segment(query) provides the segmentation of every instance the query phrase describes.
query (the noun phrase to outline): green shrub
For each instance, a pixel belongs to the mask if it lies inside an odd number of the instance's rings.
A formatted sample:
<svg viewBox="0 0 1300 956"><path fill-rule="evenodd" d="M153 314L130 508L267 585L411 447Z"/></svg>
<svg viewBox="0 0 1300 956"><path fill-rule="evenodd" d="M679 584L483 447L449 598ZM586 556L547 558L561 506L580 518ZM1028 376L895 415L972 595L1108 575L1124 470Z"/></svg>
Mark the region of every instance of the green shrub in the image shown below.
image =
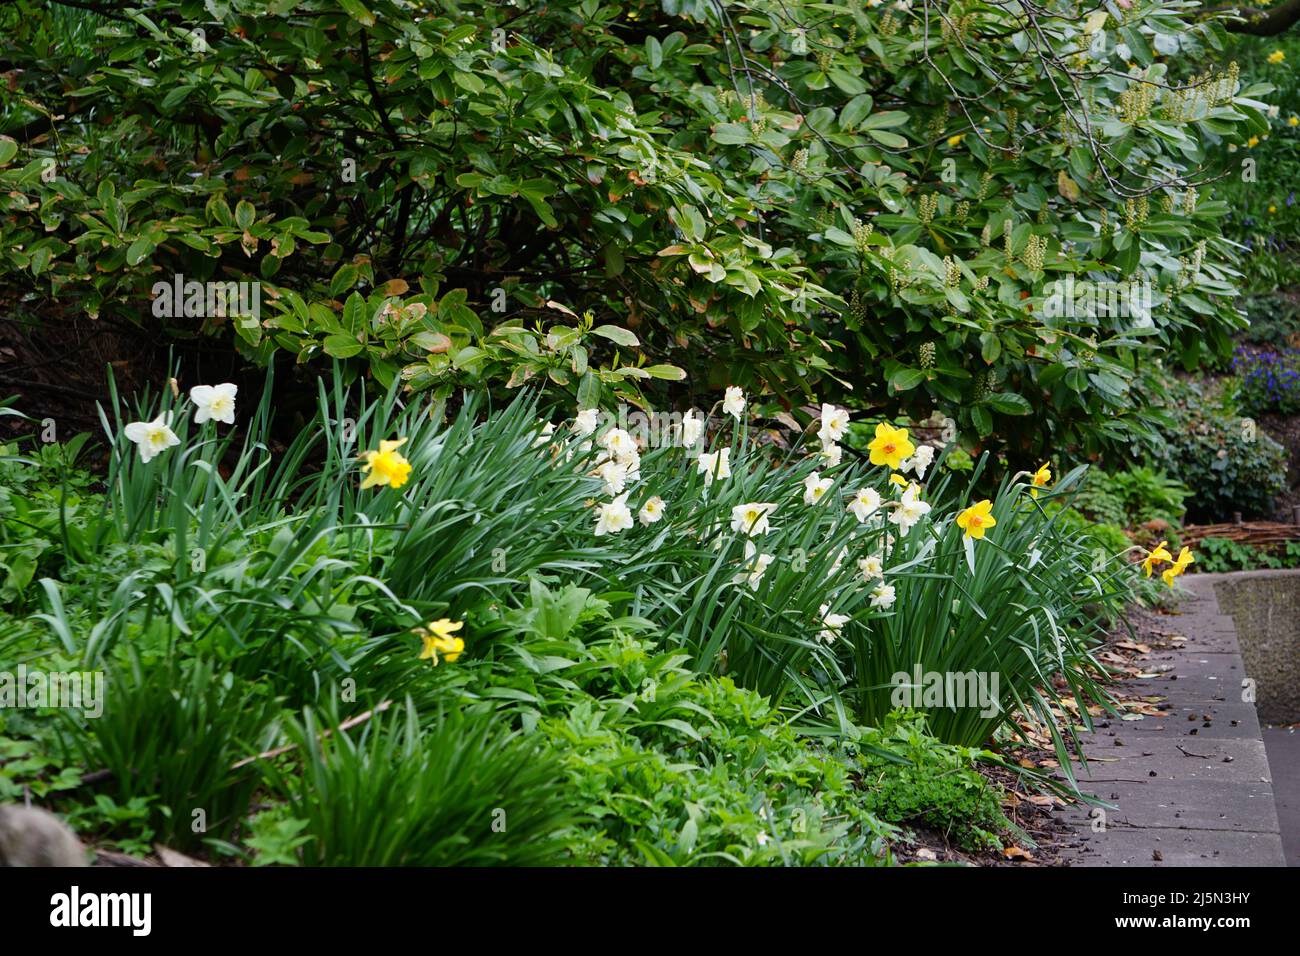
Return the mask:
<svg viewBox="0 0 1300 956"><path fill-rule="evenodd" d="M1186 503L1188 520L1205 523L1230 519L1235 511L1248 518L1272 518L1275 498L1286 488L1286 451L1253 421L1233 416L1205 401L1201 386L1188 382L1177 384L1171 391L1172 401L1167 410L1172 424L1153 447L1153 460L1165 472L1186 484L1192 492Z"/></svg>

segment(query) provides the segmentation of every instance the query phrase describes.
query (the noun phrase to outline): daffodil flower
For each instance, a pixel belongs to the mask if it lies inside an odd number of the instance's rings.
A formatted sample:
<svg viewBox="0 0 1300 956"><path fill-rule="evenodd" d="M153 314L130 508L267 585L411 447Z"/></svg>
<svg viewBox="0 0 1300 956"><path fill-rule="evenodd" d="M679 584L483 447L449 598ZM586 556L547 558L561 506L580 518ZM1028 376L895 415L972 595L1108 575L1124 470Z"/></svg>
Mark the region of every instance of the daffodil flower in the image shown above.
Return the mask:
<svg viewBox="0 0 1300 956"><path fill-rule="evenodd" d="M626 503L626 492L610 502L602 504L598 510L596 527L594 532L596 536L603 536L625 530L633 526L633 518L631 512Z"/></svg>
<svg viewBox="0 0 1300 956"><path fill-rule="evenodd" d="M864 487L854 493L849 504L848 509L860 523L866 521L880 509L882 500L880 495L874 488Z"/></svg>
<svg viewBox="0 0 1300 956"><path fill-rule="evenodd" d="M742 389L737 386L728 386L725 392L723 406L724 413L731 415L739 422L745 412L746 402Z"/></svg>
<svg viewBox="0 0 1300 956"><path fill-rule="evenodd" d="M907 429L894 427L885 422L877 423L874 439L868 444L871 465L886 465L892 469L898 469L903 459L910 457L915 452L915 447L909 438Z"/></svg>
<svg viewBox="0 0 1300 956"><path fill-rule="evenodd" d="M956 518L956 524L965 531L965 538L982 539L988 529L997 524L996 519L991 515L992 501L985 499L963 510Z"/></svg>
<svg viewBox="0 0 1300 956"><path fill-rule="evenodd" d="M1172 561L1173 557L1171 553L1167 548L1167 541L1161 541L1148 555L1143 561L1142 564L1145 576L1149 577L1152 575L1154 567L1158 564Z"/></svg>
<svg viewBox="0 0 1300 956"><path fill-rule="evenodd" d="M363 467L366 476L361 485L362 489L380 485L387 485L395 489L399 488L408 481L411 471L411 463L396 450L407 442L406 436L394 441L386 440L380 442L380 449L366 451L362 456L365 460Z"/></svg>
<svg viewBox="0 0 1300 956"><path fill-rule="evenodd" d="M641 524L648 526L661 520L664 514L665 502L661 497L656 495L651 497L644 502L638 513L638 518Z"/></svg>
<svg viewBox="0 0 1300 956"><path fill-rule="evenodd" d="M1162 579L1167 586L1173 587L1175 578L1183 573L1190 564L1194 562L1194 555L1187 546L1182 547L1178 556L1173 562L1171 566L1162 572Z"/></svg>
<svg viewBox="0 0 1300 956"><path fill-rule="evenodd" d="M844 436L849 424L849 416L847 410L835 406L831 404L823 404L820 417L821 424L818 432L818 436L824 445L836 443Z"/></svg>
<svg viewBox="0 0 1300 956"><path fill-rule="evenodd" d="M893 510L888 520L898 526L900 536L905 536L910 529L914 525L931 510L931 505L919 498L920 488L913 483L903 493L899 501L895 503Z"/></svg>
<svg viewBox="0 0 1300 956"><path fill-rule="evenodd" d="M826 493L834 484L834 480L830 478L820 478L818 471L812 471L804 480L804 494L803 499L805 504L814 505L820 502Z"/></svg>
<svg viewBox="0 0 1300 956"><path fill-rule="evenodd" d="M149 422L132 422L125 426L124 433L126 438L137 445L142 462L147 463L163 451L180 443L179 439L171 428L172 412L166 412Z"/></svg>
<svg viewBox="0 0 1300 956"><path fill-rule="evenodd" d="M443 618L412 631L422 639L422 650L419 656L419 660L430 659L434 667L438 665L440 658L450 663L455 663L463 652L465 645L462 638L451 636L463 627L463 622Z"/></svg>
<svg viewBox="0 0 1300 956"><path fill-rule="evenodd" d="M829 604L822 604L819 610L823 627L817 635L817 640L828 645L834 642L839 635L842 627L852 619L849 615L829 613Z"/></svg>
<svg viewBox="0 0 1300 956"><path fill-rule="evenodd" d="M715 479L721 480L731 477L731 470L729 462L730 448L723 448L717 452L699 454L697 461L697 470L704 474L706 487L711 485Z"/></svg>
<svg viewBox="0 0 1300 956"><path fill-rule="evenodd" d="M877 578L883 579L883 562L879 556L871 555L859 559L857 563L859 570L864 578L868 581Z"/></svg>
<svg viewBox="0 0 1300 956"><path fill-rule="evenodd" d="M1050 468L1049 463L1044 463L1031 477L1032 488L1030 493L1037 499L1040 488L1044 488L1052 481L1052 474Z"/></svg>
<svg viewBox="0 0 1300 956"><path fill-rule="evenodd" d="M769 519L776 509L776 505L772 503L762 503L752 502L733 507L731 526L733 531L742 532L750 536L769 533L770 529Z"/></svg>
<svg viewBox="0 0 1300 956"><path fill-rule="evenodd" d="M192 388L190 392L190 399L196 407L194 422L200 424L213 420L233 425L235 418L235 400L238 387L232 383L223 383L215 386L199 385Z"/></svg>
<svg viewBox="0 0 1300 956"><path fill-rule="evenodd" d="M892 607L896 599L896 592L894 586L886 584L882 582L872 590L870 603L871 607L887 610Z"/></svg>

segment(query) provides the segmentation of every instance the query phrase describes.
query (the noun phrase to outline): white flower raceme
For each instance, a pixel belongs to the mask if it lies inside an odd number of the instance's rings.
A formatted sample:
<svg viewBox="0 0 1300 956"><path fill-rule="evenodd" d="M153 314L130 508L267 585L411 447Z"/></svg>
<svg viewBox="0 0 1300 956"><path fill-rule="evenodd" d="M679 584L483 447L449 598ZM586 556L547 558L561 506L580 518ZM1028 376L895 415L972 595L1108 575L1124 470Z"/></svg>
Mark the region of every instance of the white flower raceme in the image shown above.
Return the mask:
<svg viewBox="0 0 1300 956"><path fill-rule="evenodd" d="M742 532L748 535L767 534L770 530L769 518L778 507L773 503L760 503L752 502L733 507L731 526L733 531Z"/></svg>
<svg viewBox="0 0 1300 956"><path fill-rule="evenodd" d="M830 404L822 404L820 419L821 424L817 435L825 446L839 441L847 430L849 423L848 411Z"/></svg>
<svg viewBox="0 0 1300 956"><path fill-rule="evenodd" d="M746 405L746 401L742 389L737 386L728 386L725 392L723 407L724 413L732 415L738 421L742 418Z"/></svg>
<svg viewBox="0 0 1300 956"><path fill-rule="evenodd" d="M906 472L914 472L919 479L924 479L927 470L933 460L934 450L932 446L926 445L919 445L912 456L900 464L900 470Z"/></svg>
<svg viewBox="0 0 1300 956"><path fill-rule="evenodd" d="M873 607L886 610L893 606L895 602L896 596L895 588L891 585L886 584L882 582L872 590L870 604Z"/></svg>
<svg viewBox="0 0 1300 956"><path fill-rule="evenodd" d="M829 443L823 445L819 454L827 467L836 467L842 462L842 448L837 444Z"/></svg>
<svg viewBox="0 0 1300 956"><path fill-rule="evenodd" d="M883 563L879 556L871 555L859 559L857 563L859 569L865 579L869 581L875 578L883 578Z"/></svg>
<svg viewBox="0 0 1300 956"><path fill-rule="evenodd" d="M199 425L210 420L231 424L235 422L235 403L237 387L234 383L223 383L215 386L199 385L192 388L189 397L196 407L194 422Z"/></svg>
<svg viewBox="0 0 1300 956"><path fill-rule="evenodd" d="M683 417L680 429L681 440L683 447L692 447L698 443L705 430L705 420L692 409L687 411Z"/></svg>
<svg viewBox="0 0 1300 956"><path fill-rule="evenodd" d="M889 521L898 525L900 536L905 536L912 526L931 510L931 505L919 498L919 487L913 483L903 493L889 517Z"/></svg>
<svg viewBox="0 0 1300 956"><path fill-rule="evenodd" d="M554 434L555 428L554 423L547 422L539 433L533 444L534 448L540 447L546 445Z"/></svg>
<svg viewBox="0 0 1300 956"><path fill-rule="evenodd" d="M127 438L138 446L141 460L146 463L168 448L179 444L180 440L170 427L172 413L167 411L151 422L132 422L125 426L124 433Z"/></svg>
<svg viewBox="0 0 1300 956"><path fill-rule="evenodd" d="M832 478L820 478L818 471L812 471L804 480L804 494L803 499L805 503L811 505L819 503L827 491L833 486L834 482Z"/></svg>
<svg viewBox="0 0 1300 956"><path fill-rule="evenodd" d="M699 454L697 461L697 470L704 474L706 487L712 484L715 479L726 479L731 477L731 470L729 462L730 448L723 448L717 452Z"/></svg>
<svg viewBox="0 0 1300 956"><path fill-rule="evenodd" d="M574 422L574 429L579 436L590 436L595 432L599 425L601 413L598 409L587 409L578 412Z"/></svg>
<svg viewBox="0 0 1300 956"><path fill-rule="evenodd" d="M864 522L879 510L882 502L881 496L874 488L864 487L854 493L847 509L856 517L859 522Z"/></svg>
<svg viewBox="0 0 1300 956"><path fill-rule="evenodd" d="M628 480L628 470L626 465L613 460L606 460L596 469L596 474L605 484L605 492L611 496L615 496L623 492Z"/></svg>
<svg viewBox="0 0 1300 956"><path fill-rule="evenodd" d="M829 645L834 642L839 635L843 626L852 619L849 615L828 613L830 604L822 604L819 610L822 620L823 628L817 635L818 640Z"/></svg>
<svg viewBox="0 0 1300 956"><path fill-rule="evenodd" d="M662 498L656 495L651 497L644 502L638 513L638 518L643 525L649 525L658 522L664 516L665 503Z"/></svg>
<svg viewBox="0 0 1300 956"><path fill-rule="evenodd" d="M759 553L757 548L752 542L747 540L744 551L746 563L745 571L735 577L735 582L739 584L746 584L753 590L757 590L767 569L775 559L775 555Z"/></svg>
<svg viewBox="0 0 1300 956"><path fill-rule="evenodd" d="M618 532L633 527L633 518L631 512L626 503L626 493L610 501L599 506L595 531L595 536L602 536Z"/></svg>

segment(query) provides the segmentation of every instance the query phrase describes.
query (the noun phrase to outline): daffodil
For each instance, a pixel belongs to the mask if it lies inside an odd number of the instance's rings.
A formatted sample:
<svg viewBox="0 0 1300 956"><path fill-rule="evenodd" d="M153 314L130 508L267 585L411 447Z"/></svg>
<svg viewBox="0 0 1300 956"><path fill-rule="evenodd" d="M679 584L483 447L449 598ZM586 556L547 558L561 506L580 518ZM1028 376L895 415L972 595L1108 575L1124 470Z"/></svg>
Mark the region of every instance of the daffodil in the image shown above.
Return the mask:
<svg viewBox="0 0 1300 956"><path fill-rule="evenodd" d="M601 413L598 409L587 409L578 412L575 418L573 427L576 433L582 437L590 436L598 429Z"/></svg>
<svg viewBox="0 0 1300 956"><path fill-rule="evenodd" d="M146 463L168 448L179 444L180 440L171 428L172 412L166 412L149 422L132 422L125 426L124 433L126 438L137 445L142 462Z"/></svg>
<svg viewBox="0 0 1300 956"><path fill-rule="evenodd" d="M906 478L904 478L902 474L894 473L890 475L890 483L905 490L910 484Z"/></svg>
<svg viewBox="0 0 1300 956"><path fill-rule="evenodd" d="M957 134L947 139L947 144L951 147L957 147L963 140L965 134Z"/></svg>
<svg viewBox="0 0 1300 956"><path fill-rule="evenodd" d="M839 441L845 433L849 425L849 416L847 410L837 407L832 404L822 404L818 436L824 445L832 444Z"/></svg>
<svg viewBox="0 0 1300 956"><path fill-rule="evenodd" d="M804 480L804 494L803 499L805 504L814 505L820 502L826 493L834 484L833 479L820 477L818 471L812 471Z"/></svg>
<svg viewBox="0 0 1300 956"><path fill-rule="evenodd" d="M631 512L626 503L626 492L612 501L600 505L597 514L597 522L594 532L596 536L603 536L625 530L633 526L633 518Z"/></svg>
<svg viewBox="0 0 1300 956"><path fill-rule="evenodd" d="M770 529L769 519L776 509L776 504L752 502L733 507L731 524L732 530L751 536L768 533Z"/></svg>
<svg viewBox="0 0 1300 956"><path fill-rule="evenodd" d="M859 522L864 522L879 510L882 500L880 494L872 487L864 487L854 493L847 508Z"/></svg>
<svg viewBox="0 0 1300 956"><path fill-rule="evenodd" d="M463 627L463 622L443 618L413 630L422 640L422 650L419 656L419 660L430 659L435 667L441 659L451 663L455 663L463 652L465 645L463 639L452 635Z"/></svg>
<svg viewBox="0 0 1300 956"><path fill-rule="evenodd" d="M1168 587L1173 588L1175 578L1183 573L1190 564L1194 562L1194 555L1187 546L1182 547L1178 556L1169 567L1162 572L1162 579Z"/></svg>
<svg viewBox="0 0 1300 956"><path fill-rule="evenodd" d="M625 464L639 457L639 453L635 439L625 429L614 427L600 437L599 443L615 460Z"/></svg>
<svg viewBox="0 0 1300 956"><path fill-rule="evenodd" d="M927 470L933 460L934 448L928 445L919 445L913 455L900 463L900 470L906 472L911 471L920 479L924 479Z"/></svg>
<svg viewBox="0 0 1300 956"><path fill-rule="evenodd" d="M731 415L739 422L742 418L746 405L746 401L742 389L737 386L728 386L725 392L723 406L724 413Z"/></svg>
<svg viewBox="0 0 1300 956"><path fill-rule="evenodd" d="M898 526L900 536L905 536L910 529L914 525L931 510L931 505L919 498L919 487L913 483L903 494L894 507L888 520Z"/></svg>
<svg viewBox="0 0 1300 956"><path fill-rule="evenodd" d="M859 570L864 578L868 581L877 578L883 578L883 562L879 556L871 555L859 559L857 563Z"/></svg>
<svg viewBox="0 0 1300 956"><path fill-rule="evenodd" d="M1145 576L1150 577L1156 565L1173 561L1173 556L1167 548L1167 542L1161 541L1148 555L1143 561L1142 564Z"/></svg>
<svg viewBox="0 0 1300 956"><path fill-rule="evenodd" d="M868 444L871 465L886 465L892 469L897 469L903 459L910 457L916 449L908 436L908 431L903 428L896 428L882 421L876 427L874 439Z"/></svg>
<svg viewBox="0 0 1300 956"><path fill-rule="evenodd" d="M554 434L555 428L554 422L545 422L534 441L532 447L536 448L544 446L550 441Z"/></svg>
<svg viewBox="0 0 1300 956"><path fill-rule="evenodd" d="M1293 115L1289 117L1287 122L1289 126L1293 127L1300 126L1300 117Z"/></svg>
<svg viewBox="0 0 1300 956"><path fill-rule="evenodd" d="M842 449L840 445L833 443L827 443L822 446L819 456L824 463L826 467L836 467L842 462Z"/></svg>
<svg viewBox="0 0 1300 956"><path fill-rule="evenodd" d="M223 383L215 386L199 385L192 388L189 397L196 407L194 422L200 424L212 420L230 424L234 424L235 402L237 387L234 383Z"/></svg>
<svg viewBox="0 0 1300 956"><path fill-rule="evenodd" d="M697 461L697 469L704 475L705 485L709 487L715 479L721 480L732 477L729 461L730 453L730 448L723 448L717 452L699 454Z"/></svg>
<svg viewBox="0 0 1300 956"><path fill-rule="evenodd" d="M656 495L651 497L644 502L638 513L638 520L644 525L649 525L658 522L664 516L665 502L661 497Z"/></svg>
<svg viewBox="0 0 1300 956"><path fill-rule="evenodd" d="M1284 62L1286 58L1284 51L1279 48L1267 56L1267 62L1271 64L1278 64Z"/></svg>
<svg viewBox="0 0 1300 956"><path fill-rule="evenodd" d="M1258 136L1251 136L1248 140L1246 144L1247 148L1253 148L1259 144L1260 140Z"/></svg>
<svg viewBox="0 0 1300 956"><path fill-rule="evenodd" d="M992 503L989 499L984 499L965 509L956 517L956 524L965 531L965 538L982 539L988 529L997 524L996 519L991 515Z"/></svg>
<svg viewBox="0 0 1300 956"><path fill-rule="evenodd" d="M828 645L834 642L839 635L842 627L850 621L851 617L847 615L829 613L829 604L822 604L819 610L823 626L817 636L818 640Z"/></svg>
<svg viewBox="0 0 1300 956"><path fill-rule="evenodd" d="M892 607L896 599L896 591L894 586L885 584L882 582L872 590L870 603L871 607L887 610Z"/></svg>
<svg viewBox="0 0 1300 956"><path fill-rule="evenodd" d="M388 485L394 488L399 488L408 481L411 471L411 463L396 450L406 443L407 438L403 437L395 441L385 440L380 442L380 449L367 451L361 456L366 460L363 469L367 474L361 485L363 489L378 485Z"/></svg>
<svg viewBox="0 0 1300 956"><path fill-rule="evenodd" d="M1039 489L1044 488L1052 481L1052 475L1049 463L1044 463L1032 476L1031 481L1032 487L1031 492L1034 497L1038 497L1038 493Z"/></svg>
<svg viewBox="0 0 1300 956"><path fill-rule="evenodd" d="M775 555L759 553L757 548L752 542L747 540L744 551L746 563L745 570L733 578L737 584L747 584L751 590L757 590L760 585L766 571L775 559Z"/></svg>
<svg viewBox="0 0 1300 956"><path fill-rule="evenodd" d="M705 420L693 410L688 410L683 417L680 432L683 447L691 447L697 444L705 431Z"/></svg>

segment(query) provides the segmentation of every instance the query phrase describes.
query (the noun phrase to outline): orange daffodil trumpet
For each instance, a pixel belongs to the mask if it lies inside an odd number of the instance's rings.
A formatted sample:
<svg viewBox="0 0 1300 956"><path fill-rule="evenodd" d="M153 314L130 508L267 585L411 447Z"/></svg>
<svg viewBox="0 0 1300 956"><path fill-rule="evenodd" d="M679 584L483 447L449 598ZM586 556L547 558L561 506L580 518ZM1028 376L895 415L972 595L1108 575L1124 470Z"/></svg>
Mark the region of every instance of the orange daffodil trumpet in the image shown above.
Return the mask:
<svg viewBox="0 0 1300 956"><path fill-rule="evenodd" d="M366 476L361 485L362 489L380 485L387 485L395 489L400 487L408 481L411 471L411 463L396 450L408 440L404 437L394 441L386 440L380 442L380 449L367 451L361 457L366 460L363 466Z"/></svg>
<svg viewBox="0 0 1300 956"><path fill-rule="evenodd" d="M1194 562L1194 556L1188 547L1184 546L1169 568L1165 569L1162 573L1162 579L1171 589L1174 585L1174 579L1185 571L1188 566Z"/></svg>
<svg viewBox="0 0 1300 956"><path fill-rule="evenodd" d="M956 524L964 530L966 539L983 539L987 530L996 525L997 521L991 514L992 502L986 498L961 511L956 519Z"/></svg>
<svg viewBox="0 0 1300 956"><path fill-rule="evenodd" d="M422 649L418 659L430 659L434 667L438 665L440 658L449 663L455 663L464 650L464 639L452 635L463 627L463 622L444 618L429 623L425 626L413 629L413 633L422 639Z"/></svg>
<svg viewBox="0 0 1300 956"><path fill-rule="evenodd" d="M911 457L916 450L909 437L907 429L894 427L882 421L876 427L874 439L868 444L871 465L887 465L890 469L897 470L904 459Z"/></svg>
<svg viewBox="0 0 1300 956"><path fill-rule="evenodd" d="M1173 561L1173 556L1167 548L1167 541L1160 541L1158 545L1153 549L1142 562L1142 566L1146 577L1150 577L1156 565Z"/></svg>

